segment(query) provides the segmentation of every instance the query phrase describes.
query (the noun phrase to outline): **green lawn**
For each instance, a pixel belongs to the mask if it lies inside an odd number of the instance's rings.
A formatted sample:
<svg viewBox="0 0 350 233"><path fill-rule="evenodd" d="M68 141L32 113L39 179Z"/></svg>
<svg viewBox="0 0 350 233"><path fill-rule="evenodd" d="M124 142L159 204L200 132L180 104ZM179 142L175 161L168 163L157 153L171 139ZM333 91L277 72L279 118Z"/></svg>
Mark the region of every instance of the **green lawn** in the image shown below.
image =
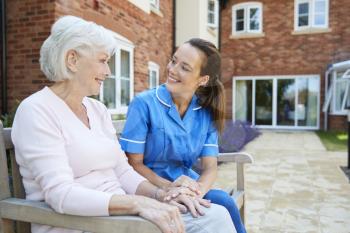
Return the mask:
<svg viewBox="0 0 350 233"><path fill-rule="evenodd" d="M326 149L330 151L347 151L348 136L347 132L342 131L344 132L326 131L328 132L322 131L318 131L316 132Z"/></svg>

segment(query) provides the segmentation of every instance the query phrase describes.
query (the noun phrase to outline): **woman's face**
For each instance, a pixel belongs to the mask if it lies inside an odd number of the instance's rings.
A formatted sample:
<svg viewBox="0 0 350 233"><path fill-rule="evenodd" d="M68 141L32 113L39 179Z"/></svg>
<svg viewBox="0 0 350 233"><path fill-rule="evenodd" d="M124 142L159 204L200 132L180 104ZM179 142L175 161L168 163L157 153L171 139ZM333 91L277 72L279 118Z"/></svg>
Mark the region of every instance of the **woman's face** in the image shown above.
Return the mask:
<svg viewBox="0 0 350 233"><path fill-rule="evenodd" d="M98 95L102 84L105 79L111 74L110 69L108 63L110 56L105 52L100 52L96 52L91 55L83 55L78 57L76 68L76 79L75 79L78 83L79 87L82 88L87 96L94 95Z"/></svg>
<svg viewBox="0 0 350 233"><path fill-rule="evenodd" d="M201 65L205 55L201 51L187 43L185 43L179 47L168 64L167 67L167 80L166 84L169 91L173 94L179 94L183 95L188 94L192 96L197 89L201 85L205 85L208 80L209 76L200 76Z"/></svg>

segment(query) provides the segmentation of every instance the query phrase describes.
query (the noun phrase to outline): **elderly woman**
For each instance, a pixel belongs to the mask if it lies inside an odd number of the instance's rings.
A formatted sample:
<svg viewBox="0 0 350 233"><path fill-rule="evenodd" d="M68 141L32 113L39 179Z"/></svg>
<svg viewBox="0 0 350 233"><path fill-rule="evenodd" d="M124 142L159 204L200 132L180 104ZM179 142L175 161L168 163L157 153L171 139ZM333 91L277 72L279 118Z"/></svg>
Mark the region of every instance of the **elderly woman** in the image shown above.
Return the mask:
<svg viewBox="0 0 350 233"><path fill-rule="evenodd" d="M226 207L230 214L238 233L245 233L246 231L235 203L231 196L224 191L211 188L217 173L218 139L218 132L223 129L225 113L225 104L224 87L220 80L221 66L220 55L214 44L199 38L193 38L179 47L169 62L167 68L167 80L165 84L141 94L135 98L130 105L125 126L120 143L134 169L155 185L174 194L182 192L189 193L193 192L194 197L207 199L212 202ZM195 217L202 212L200 203L195 200L193 205L189 205L189 210ZM200 158L203 170L200 175L192 170L192 166Z"/></svg>
<svg viewBox="0 0 350 233"><path fill-rule="evenodd" d="M87 96L98 95L102 83L110 73L107 63L114 50L115 42L112 34L103 27L73 16L67 16L59 19L52 27L51 34L41 47L40 56L41 69L47 78L55 83L50 87L46 87L25 99L18 108L13 125L12 136L15 147L17 159L23 179L27 199L46 202L57 212L66 214L92 216L127 215L138 215L153 222L164 232L236 232L225 209L215 205L205 209L206 216L195 219L189 214L181 215L176 202L190 203L191 199L187 195L183 194L167 203L161 203L167 194L150 183L129 166L126 157L119 144L110 117L105 106L101 103ZM32 233L61 232L78 232L54 227L32 224ZM202 200L203 205L209 207L209 203Z"/></svg>

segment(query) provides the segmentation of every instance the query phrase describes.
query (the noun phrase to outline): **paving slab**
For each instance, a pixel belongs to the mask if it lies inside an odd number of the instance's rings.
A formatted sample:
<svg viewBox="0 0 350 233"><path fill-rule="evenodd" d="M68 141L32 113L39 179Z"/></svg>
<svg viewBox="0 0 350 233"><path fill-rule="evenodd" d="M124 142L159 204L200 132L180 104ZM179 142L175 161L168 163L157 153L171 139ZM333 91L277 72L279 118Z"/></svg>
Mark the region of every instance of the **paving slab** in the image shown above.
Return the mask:
<svg viewBox="0 0 350 233"><path fill-rule="evenodd" d="M285 132L263 131L261 135L246 146L243 150L253 155L255 162L245 167L246 207L246 225L248 233L346 233L350 233L350 184L340 167L347 165L347 152L331 152L327 151L315 133L310 131ZM235 164L220 164L218 178L215 186L223 189L235 183L236 175Z"/></svg>

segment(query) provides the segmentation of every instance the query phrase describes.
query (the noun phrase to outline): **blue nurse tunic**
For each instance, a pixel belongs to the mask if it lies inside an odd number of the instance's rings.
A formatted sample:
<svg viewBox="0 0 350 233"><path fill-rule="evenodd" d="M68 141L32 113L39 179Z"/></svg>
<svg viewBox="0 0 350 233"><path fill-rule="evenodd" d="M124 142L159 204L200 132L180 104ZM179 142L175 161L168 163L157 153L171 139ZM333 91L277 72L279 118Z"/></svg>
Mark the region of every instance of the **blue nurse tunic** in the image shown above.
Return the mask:
<svg viewBox="0 0 350 233"><path fill-rule="evenodd" d="M173 181L181 175L186 175L196 180L200 177L196 172L192 170L192 167L199 157L210 156L218 156L218 134L212 120L211 115L209 110L201 107L198 103L198 98L194 95L188 108L183 118L181 118L173 102L170 94L164 84L156 88L142 93L135 97L131 103L128 110L126 124L120 139L120 143L123 150L130 153L140 153L144 155L144 164L160 176L171 181Z"/></svg>

